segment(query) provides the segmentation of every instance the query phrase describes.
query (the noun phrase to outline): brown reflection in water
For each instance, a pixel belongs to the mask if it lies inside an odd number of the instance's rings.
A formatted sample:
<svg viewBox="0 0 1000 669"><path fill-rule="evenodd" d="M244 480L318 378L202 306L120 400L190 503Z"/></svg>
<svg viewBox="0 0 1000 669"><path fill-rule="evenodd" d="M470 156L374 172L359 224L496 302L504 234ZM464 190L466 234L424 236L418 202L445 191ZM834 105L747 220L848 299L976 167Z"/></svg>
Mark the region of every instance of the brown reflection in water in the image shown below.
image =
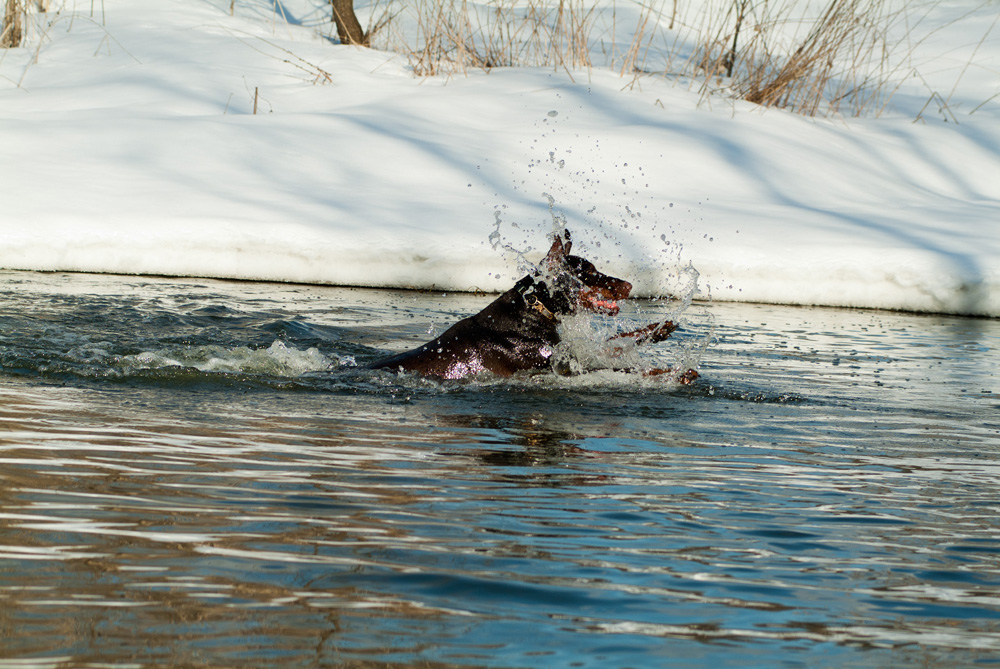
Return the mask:
<svg viewBox="0 0 1000 669"><path fill-rule="evenodd" d="M364 545L409 538L407 529L365 513L365 508L407 506L418 502L421 494L386 482L344 479L343 471L381 473L385 468L387 432L360 422L272 417L248 418L235 430L232 421L159 421L109 402L107 396L57 389L28 399L5 387L0 392L0 560L12 566L0 574L0 657L21 657L61 649L81 649L70 664L113 660L119 662L169 657L171 664L197 666L203 660L196 649L202 643L209 653L254 652L253 642L269 652L289 651L301 656L307 647L327 661L336 656L336 637L345 615L358 622L369 618L438 619L445 614L422 604L371 593L346 585L321 588L239 573L238 569L312 558L320 567L331 558L320 553L321 545ZM286 506L288 490L307 496L311 485L314 498L323 502L367 496L381 502L298 513ZM247 485L251 501L238 505L241 481ZM205 574L196 565L215 559ZM331 563L344 568L344 557Z"/></svg>
<svg viewBox="0 0 1000 669"><path fill-rule="evenodd" d="M81 666L88 663L169 662L170 666L203 666L210 657L216 666L220 657L246 658L283 656L296 662L337 662L337 666L394 666L383 662L341 662L338 652L339 634L365 627L367 620L390 618L414 621L440 619L447 614L409 602L375 596L348 586L309 592L209 577L196 583L172 581L163 574L137 575L123 570L111 560L70 560L62 565L66 587L24 586L18 592L0 591L0 658L43 657L48 653L71 658L57 666ZM365 648L370 656L409 650L404 645ZM419 652L422 642L414 640L410 652Z"/></svg>

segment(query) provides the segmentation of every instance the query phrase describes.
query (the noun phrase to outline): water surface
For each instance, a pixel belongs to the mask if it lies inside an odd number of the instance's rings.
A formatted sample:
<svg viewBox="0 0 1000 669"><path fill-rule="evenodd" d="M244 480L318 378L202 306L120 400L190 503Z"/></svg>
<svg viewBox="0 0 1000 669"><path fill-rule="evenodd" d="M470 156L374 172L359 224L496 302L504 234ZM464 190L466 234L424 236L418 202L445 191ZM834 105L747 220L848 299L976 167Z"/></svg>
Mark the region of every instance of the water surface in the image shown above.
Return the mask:
<svg viewBox="0 0 1000 669"><path fill-rule="evenodd" d="M755 666L950 666L1000 662L1000 383L1000 325L998 321L864 311L721 304L696 306L674 340L649 353L657 363L700 359L701 380L690 388L614 373L445 384L367 371L354 366L420 342L485 305L490 297L204 281L4 272L0 285L0 666L396 666L542 667ZM670 312L670 304L639 303L636 320Z"/></svg>

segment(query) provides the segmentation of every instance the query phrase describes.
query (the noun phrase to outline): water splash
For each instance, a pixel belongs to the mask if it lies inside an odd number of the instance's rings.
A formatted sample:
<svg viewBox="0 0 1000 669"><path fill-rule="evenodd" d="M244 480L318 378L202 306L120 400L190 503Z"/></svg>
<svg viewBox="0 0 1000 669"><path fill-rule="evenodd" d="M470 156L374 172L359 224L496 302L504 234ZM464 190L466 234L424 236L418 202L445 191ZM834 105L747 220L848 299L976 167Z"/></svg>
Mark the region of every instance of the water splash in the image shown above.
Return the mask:
<svg viewBox="0 0 1000 669"><path fill-rule="evenodd" d="M143 370L157 370L169 368L193 369L210 373L231 373L283 377L297 377L310 372L324 371L353 365L353 357L341 358L335 355L331 357L321 352L315 347L302 350L287 346L283 341L276 340L267 349L255 349L244 346L226 347L211 345L175 347L120 356L115 360L117 369L127 377Z"/></svg>
<svg viewBox="0 0 1000 669"><path fill-rule="evenodd" d="M623 371L632 374L655 374L663 380L677 382L687 370L698 368L705 353L715 338L714 318L706 309L700 309L693 315L690 310L698 289L698 272L691 264L677 269L678 284L670 295L651 301L627 302L624 309L613 317L584 312L563 320L560 329L561 341L555 352L554 365L557 370L569 374L592 373L599 370ZM656 325L666 327L667 322L679 327L666 341L653 344L639 344L632 338L613 338L618 334Z"/></svg>
<svg viewBox="0 0 1000 669"><path fill-rule="evenodd" d="M528 245L521 249L516 247L510 242L505 240L501 229L504 224L502 211L498 209L494 214L494 229L488 237L491 247L495 250L500 250L514 258L519 274L537 274L545 272L544 263L537 263L528 259L528 255L534 251L534 247ZM549 216L551 221L551 231L548 237L550 241L564 236L567 226L566 216L556 209L556 200L550 194L542 192L542 196L547 199Z"/></svg>
<svg viewBox="0 0 1000 669"><path fill-rule="evenodd" d="M699 272L690 261L683 263L680 257L682 250L681 245L672 245L665 235L660 235L661 254L646 254L647 275L661 277L656 296L648 304L631 301L628 309L614 317L585 312L563 319L560 328L561 341L554 354L554 369L567 376L600 371L621 371L659 374L665 370L670 370L661 377L675 382L687 370L697 368L714 335L714 325L710 314L702 309L695 320L689 311L696 297L700 295ZM504 220L500 209L495 212L494 229L489 237L492 247L515 255L519 272L534 274L546 278L552 270L545 263L528 260L529 246L522 250L505 241L502 231ZM670 322L682 329L665 342L641 346L629 338L612 339L615 335L666 322ZM547 204L550 227L548 239L564 237L569 227L568 218L557 206L555 197L547 192L542 192ZM586 250L580 248L579 235L573 235L575 254L587 256ZM691 336L683 332L684 327L695 323L699 325L697 335ZM641 215L626 207L626 211L635 218ZM592 245L600 247L600 240L595 240Z"/></svg>

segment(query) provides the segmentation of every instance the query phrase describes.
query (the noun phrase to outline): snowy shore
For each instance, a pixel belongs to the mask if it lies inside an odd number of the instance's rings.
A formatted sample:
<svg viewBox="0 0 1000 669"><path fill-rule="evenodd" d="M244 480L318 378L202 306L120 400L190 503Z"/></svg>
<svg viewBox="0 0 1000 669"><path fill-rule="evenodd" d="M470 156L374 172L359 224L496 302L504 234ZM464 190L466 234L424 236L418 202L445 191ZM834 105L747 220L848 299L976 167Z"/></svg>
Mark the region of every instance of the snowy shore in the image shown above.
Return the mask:
<svg viewBox="0 0 1000 669"><path fill-rule="evenodd" d="M633 281L638 295L662 294L678 264L692 263L700 273L703 293L717 299L1000 316L1000 45L1000 30L988 30L1000 6L967 1L937 3L942 28L912 50L914 69L901 78L889 108L879 118L805 117L720 96L709 98L664 77L623 78L610 69L507 68L428 78L414 77L403 56L335 44L306 21L326 2L300 0L279 18L266 2L199 1L105 0L102 13L68 5L34 17L25 46L0 53L0 268L154 274L445 290L503 290L517 273L515 256L489 243L495 229L503 243L539 256L552 225L547 193L576 236L577 248L605 270ZM925 104L939 90L949 105Z"/></svg>

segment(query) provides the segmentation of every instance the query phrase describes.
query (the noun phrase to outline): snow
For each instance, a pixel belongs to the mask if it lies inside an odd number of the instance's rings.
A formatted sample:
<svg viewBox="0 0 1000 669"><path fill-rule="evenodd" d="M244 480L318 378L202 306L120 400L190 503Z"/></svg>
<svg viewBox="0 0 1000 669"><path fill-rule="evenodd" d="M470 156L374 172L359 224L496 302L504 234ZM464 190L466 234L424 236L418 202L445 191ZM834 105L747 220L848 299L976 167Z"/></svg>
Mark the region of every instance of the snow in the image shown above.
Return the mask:
<svg viewBox="0 0 1000 669"><path fill-rule="evenodd" d="M574 233L575 251L635 284L638 296L663 294L688 262L698 269L703 295L716 299L1000 316L1000 32L997 4L963 0L928 3L899 37L907 57L892 83L894 95L879 117L807 117L703 92L689 82L657 76L622 77L611 63L584 69L518 67L417 77L401 54L336 44L329 37L325 0L290 0L280 7L258 0L211 0L106 0L98 5L56 0L48 12L31 14L26 45L0 53L0 268L210 277L345 285L499 291L519 274L515 249L540 258L553 223L548 196ZM495 229L508 249L489 243Z"/></svg>

